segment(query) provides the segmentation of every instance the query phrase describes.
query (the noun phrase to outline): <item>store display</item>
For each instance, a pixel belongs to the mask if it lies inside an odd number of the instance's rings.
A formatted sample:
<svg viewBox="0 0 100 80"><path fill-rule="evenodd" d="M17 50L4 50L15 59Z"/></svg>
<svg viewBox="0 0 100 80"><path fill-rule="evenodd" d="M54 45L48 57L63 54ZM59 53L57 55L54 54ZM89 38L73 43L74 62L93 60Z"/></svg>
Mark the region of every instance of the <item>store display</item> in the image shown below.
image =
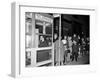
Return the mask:
<svg viewBox="0 0 100 80"><path fill-rule="evenodd" d="M49 64L50 66L51 62L46 62L44 65L43 61L46 61L51 59L52 57L51 53L52 49L52 27L53 19L49 16L51 15L45 14L41 14L43 13L39 14L30 12L26 12L25 19L26 19L25 23L26 21L25 25L26 29L25 27L26 35L25 37L26 41L26 50L28 49L38 48L36 49L35 50L36 54L36 58L34 58L34 60L36 59L36 61L34 65L36 65L39 63L37 62L42 62L42 64L37 65L40 66L44 66L42 65L47 66ZM26 67L27 65L30 66L32 65L29 65L34 63L31 61L30 53L33 55L35 55L32 51L28 52L26 51ZM34 15L34 20L33 18ZM46 49L44 48L48 48ZM41 49L42 48L44 49ZM49 51L48 49L49 48ZM39 50L40 49L42 50Z"/></svg>

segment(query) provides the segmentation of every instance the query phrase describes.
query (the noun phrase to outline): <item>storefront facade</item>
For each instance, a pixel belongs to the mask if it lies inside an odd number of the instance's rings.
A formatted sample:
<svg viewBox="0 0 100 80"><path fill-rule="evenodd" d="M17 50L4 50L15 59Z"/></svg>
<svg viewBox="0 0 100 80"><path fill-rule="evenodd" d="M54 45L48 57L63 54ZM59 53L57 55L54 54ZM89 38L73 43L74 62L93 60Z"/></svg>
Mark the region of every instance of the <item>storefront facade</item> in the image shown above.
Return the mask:
<svg viewBox="0 0 100 80"><path fill-rule="evenodd" d="M26 12L26 27L25 25L26 29L26 54L25 52L26 56L26 66L32 66L30 67L39 66L43 66L43 65L45 66L54 65L54 59L53 44L53 16L43 13L38 13Z"/></svg>

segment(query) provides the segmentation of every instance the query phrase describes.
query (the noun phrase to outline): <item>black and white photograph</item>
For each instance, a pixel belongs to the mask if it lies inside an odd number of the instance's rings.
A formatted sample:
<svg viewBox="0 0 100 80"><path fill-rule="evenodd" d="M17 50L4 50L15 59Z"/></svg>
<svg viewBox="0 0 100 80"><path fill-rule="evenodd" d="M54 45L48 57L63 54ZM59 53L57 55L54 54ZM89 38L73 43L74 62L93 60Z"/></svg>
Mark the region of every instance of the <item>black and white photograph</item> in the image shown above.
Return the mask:
<svg viewBox="0 0 100 80"><path fill-rule="evenodd" d="M96 17L96 13L95 8L84 7L78 7L67 5L66 7L60 6L42 6L36 6L30 3L12 3L12 22L11 20L12 26L11 25L12 35L12 44L11 63L11 69L12 67L11 74L15 77L21 77L26 76L24 77L37 76L41 76L43 75L44 77L50 75L65 75L65 76L70 73L72 74L93 72L97 69L96 66L97 63L96 56L100 57L96 54L96 47L95 43L97 43L96 38L99 35L96 35Z"/></svg>
<svg viewBox="0 0 100 80"><path fill-rule="evenodd" d="M56 66L79 65L89 65L90 63L90 54L91 56L90 49L90 15L74 14L70 14L52 13L46 13L40 12L42 13L36 12L25 12L25 66L28 67L42 67L46 66L47 67L52 66Z"/></svg>

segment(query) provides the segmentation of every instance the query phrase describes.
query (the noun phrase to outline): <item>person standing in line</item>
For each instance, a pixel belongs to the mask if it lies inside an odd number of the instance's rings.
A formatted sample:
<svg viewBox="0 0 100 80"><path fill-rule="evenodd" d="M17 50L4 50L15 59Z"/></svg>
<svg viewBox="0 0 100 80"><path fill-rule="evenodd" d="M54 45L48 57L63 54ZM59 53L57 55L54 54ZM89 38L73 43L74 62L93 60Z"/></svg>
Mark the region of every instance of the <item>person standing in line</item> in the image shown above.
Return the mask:
<svg viewBox="0 0 100 80"><path fill-rule="evenodd" d="M75 33L73 36L73 41L76 41L77 45L79 41L77 35Z"/></svg>
<svg viewBox="0 0 100 80"><path fill-rule="evenodd" d="M86 54L89 54L89 37L87 37L86 40Z"/></svg>
<svg viewBox="0 0 100 80"><path fill-rule="evenodd" d="M57 34L54 34L54 40L55 38L54 47L54 58L55 66L63 65L64 57L64 49L63 42L61 40L59 41Z"/></svg>
<svg viewBox="0 0 100 80"><path fill-rule="evenodd" d="M78 58L78 46L75 40L73 40L72 51L72 62L75 58L76 62Z"/></svg>
<svg viewBox="0 0 100 80"><path fill-rule="evenodd" d="M78 58L82 57L81 56L81 39L79 35L78 36L78 43L77 44L79 49L78 54Z"/></svg>
<svg viewBox="0 0 100 80"><path fill-rule="evenodd" d="M85 52L85 41L83 37L82 39L82 56L84 56Z"/></svg>
<svg viewBox="0 0 100 80"><path fill-rule="evenodd" d="M72 37L70 35L68 38L68 47L69 53L68 51L67 61L70 62L70 58L72 54L72 43L73 45L72 41Z"/></svg>
<svg viewBox="0 0 100 80"><path fill-rule="evenodd" d="M55 66L58 65L58 60L57 53L59 53L59 42L57 34L54 34L54 64Z"/></svg>
<svg viewBox="0 0 100 80"><path fill-rule="evenodd" d="M64 39L62 40L64 47L64 62L62 63L66 64L67 62L67 48L68 44L67 46L68 43L67 36L64 36Z"/></svg>

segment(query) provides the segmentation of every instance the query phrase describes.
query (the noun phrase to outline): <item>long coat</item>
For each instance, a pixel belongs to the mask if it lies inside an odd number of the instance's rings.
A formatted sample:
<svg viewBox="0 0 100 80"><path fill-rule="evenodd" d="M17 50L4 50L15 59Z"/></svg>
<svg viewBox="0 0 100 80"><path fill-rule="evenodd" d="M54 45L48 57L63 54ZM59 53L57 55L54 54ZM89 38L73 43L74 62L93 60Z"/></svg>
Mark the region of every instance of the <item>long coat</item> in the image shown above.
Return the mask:
<svg viewBox="0 0 100 80"><path fill-rule="evenodd" d="M62 62L64 59L64 46L62 41L56 40L54 43L54 57L56 62Z"/></svg>

